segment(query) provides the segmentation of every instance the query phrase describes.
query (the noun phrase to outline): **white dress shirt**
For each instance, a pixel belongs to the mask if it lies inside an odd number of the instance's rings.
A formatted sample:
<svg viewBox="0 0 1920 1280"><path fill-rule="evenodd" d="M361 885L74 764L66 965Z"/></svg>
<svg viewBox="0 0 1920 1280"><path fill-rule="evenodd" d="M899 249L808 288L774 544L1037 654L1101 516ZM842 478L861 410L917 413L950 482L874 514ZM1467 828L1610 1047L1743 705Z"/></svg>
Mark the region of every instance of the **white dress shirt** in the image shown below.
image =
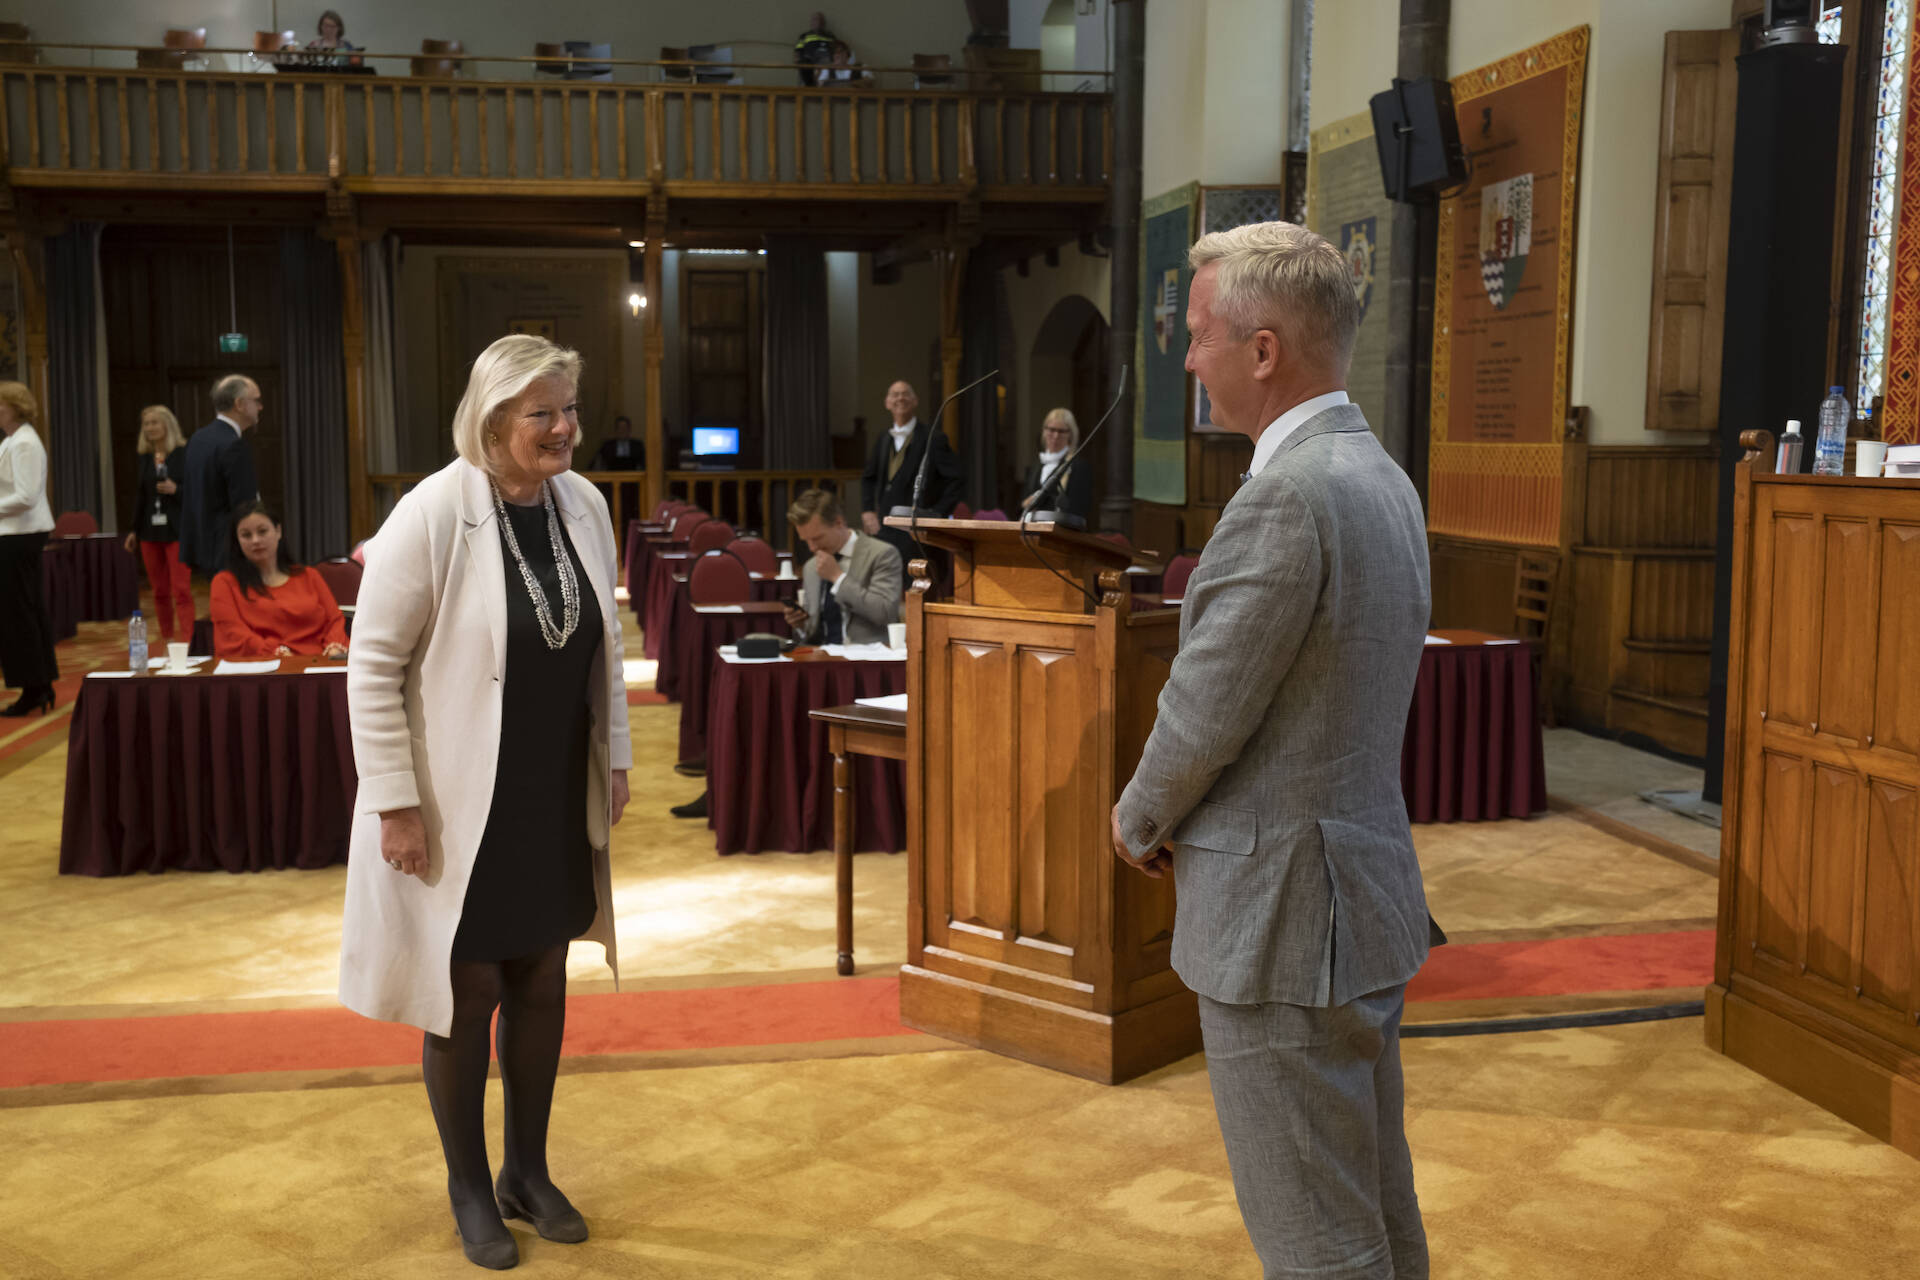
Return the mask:
<svg viewBox="0 0 1920 1280"><path fill-rule="evenodd" d="M1061 463L1070 451L1068 448L1051 453L1044 451L1039 452L1040 472L1040 488L1044 489Z"/></svg>
<svg viewBox="0 0 1920 1280"><path fill-rule="evenodd" d="M1256 476L1273 457L1288 437L1303 424L1326 409L1350 403L1347 393L1341 390L1317 396L1292 407L1267 426L1258 439L1247 476Z"/></svg>
<svg viewBox="0 0 1920 1280"><path fill-rule="evenodd" d="M892 440L894 452L898 453L906 448L914 432L917 428L917 416L903 425L889 425L888 430Z"/></svg>
<svg viewBox="0 0 1920 1280"><path fill-rule="evenodd" d="M236 422L222 413L217 413L216 418L233 428L237 436L244 436L244 429Z"/></svg>
<svg viewBox="0 0 1920 1280"><path fill-rule="evenodd" d="M0 536L52 531L54 523L47 497L47 454L33 426L23 423L10 435L0 439Z"/></svg>
<svg viewBox="0 0 1920 1280"><path fill-rule="evenodd" d="M854 546L860 536L858 532L849 527L847 539L834 555L843 572L831 584L831 592L838 598L841 586L848 580L846 570Z"/></svg>

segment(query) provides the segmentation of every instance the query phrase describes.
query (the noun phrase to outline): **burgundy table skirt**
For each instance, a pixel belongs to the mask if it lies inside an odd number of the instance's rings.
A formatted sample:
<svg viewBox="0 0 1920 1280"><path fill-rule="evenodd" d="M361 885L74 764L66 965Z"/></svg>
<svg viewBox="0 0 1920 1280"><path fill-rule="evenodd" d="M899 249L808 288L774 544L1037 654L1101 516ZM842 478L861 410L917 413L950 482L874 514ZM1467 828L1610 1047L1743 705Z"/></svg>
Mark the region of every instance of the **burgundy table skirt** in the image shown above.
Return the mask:
<svg viewBox="0 0 1920 1280"><path fill-rule="evenodd" d="M691 563L692 555L681 550L664 554L667 549L657 549L646 571L642 597L632 603L643 631L643 657L660 661L667 652L666 634L671 625L675 593L678 586L673 574L684 571L684 566Z"/></svg>
<svg viewBox="0 0 1920 1280"><path fill-rule="evenodd" d="M700 612L689 605L672 632L673 660L662 664L659 675L664 679L670 666L677 671L670 696L678 699L680 707L678 761L700 760L706 753L711 689L715 671L725 664L716 651L720 646L736 644L741 637L758 631L785 636L792 630L782 617L766 614ZM756 596L766 584L756 583Z"/></svg>
<svg viewBox="0 0 1920 1280"><path fill-rule="evenodd" d="M1422 823L1524 818L1547 808L1542 736L1534 674L1529 648L1523 644L1489 645L1429 645L1423 654L1403 746L1402 787L1411 822Z"/></svg>
<svg viewBox="0 0 1920 1280"><path fill-rule="evenodd" d="M126 550L122 536L111 534L96 534L76 537L50 537L46 547L54 557L68 562L77 599L78 619L82 621L126 620L139 605L140 564L135 555Z"/></svg>
<svg viewBox="0 0 1920 1280"><path fill-rule="evenodd" d="M905 662L812 661L750 664L720 663L713 674L707 742L710 824L719 854L825 850L833 846L833 782L828 727L809 718L810 710L850 704L858 698L905 693ZM855 849L901 851L906 843L904 766L901 762L854 755L855 787Z"/></svg>
<svg viewBox="0 0 1920 1280"><path fill-rule="evenodd" d="M59 868L61 873L103 876L171 870L247 872L289 868L314 869L345 861L356 789L344 674L307 674L284 674L84 679L73 707Z"/></svg>
<svg viewBox="0 0 1920 1280"><path fill-rule="evenodd" d="M75 636L80 618L80 603L73 559L49 542L43 549L43 591L55 641Z"/></svg>

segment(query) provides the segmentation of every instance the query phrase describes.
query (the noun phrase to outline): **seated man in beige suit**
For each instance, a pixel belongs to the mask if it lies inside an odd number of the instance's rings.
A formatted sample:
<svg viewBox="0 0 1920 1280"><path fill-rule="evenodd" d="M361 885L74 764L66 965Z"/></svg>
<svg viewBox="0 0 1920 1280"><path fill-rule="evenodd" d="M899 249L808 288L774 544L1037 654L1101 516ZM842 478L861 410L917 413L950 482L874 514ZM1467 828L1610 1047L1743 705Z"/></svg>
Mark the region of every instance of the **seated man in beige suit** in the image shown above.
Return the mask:
<svg viewBox="0 0 1920 1280"><path fill-rule="evenodd" d="M847 525L836 495L816 489L803 492L790 507L787 518L814 554L805 566L799 605L787 608L787 620L801 639L808 644L886 643L888 625L903 618L903 567L897 549L879 537L859 535Z"/></svg>

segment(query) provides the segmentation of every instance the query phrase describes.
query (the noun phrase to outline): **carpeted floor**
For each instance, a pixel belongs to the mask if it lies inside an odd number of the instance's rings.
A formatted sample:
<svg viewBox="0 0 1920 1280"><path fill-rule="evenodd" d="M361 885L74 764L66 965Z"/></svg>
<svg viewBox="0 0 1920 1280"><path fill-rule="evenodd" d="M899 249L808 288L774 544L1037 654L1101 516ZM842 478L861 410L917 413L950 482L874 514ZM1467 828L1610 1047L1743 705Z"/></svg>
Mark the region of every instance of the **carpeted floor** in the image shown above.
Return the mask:
<svg viewBox="0 0 1920 1280"><path fill-rule="evenodd" d="M657 703L637 663L629 709L639 750L630 818L615 833L615 880L625 975L616 995L595 946L575 949L567 1051L555 1117L554 1169L593 1223L594 1241L571 1249L519 1232L526 1270L552 1276L1252 1276L1199 1057L1111 1090L901 1029L891 976L904 956L905 858L865 854L857 860L857 977L832 976L832 860L825 855L715 859L706 825L664 815L702 785L670 772L677 708ZM0 1240L0 1277L420 1276L473 1274L451 1238L438 1151L418 1080L418 1034L347 1015L332 1000L343 871L85 880L55 876L68 684L60 718L0 731L0 1202L13 1210ZM1703 1047L1698 1018L1638 1024L1406 1041L1410 1134L1439 1277L1887 1277L1920 1273L1920 1165ZM1415 829L1434 911L1453 936L1413 986L1408 1023L1436 1024L1696 1000L1710 968L1715 878L1657 840L1644 848L1563 812L1527 822ZM117 628L91 623L61 653L70 673L118 652Z"/></svg>

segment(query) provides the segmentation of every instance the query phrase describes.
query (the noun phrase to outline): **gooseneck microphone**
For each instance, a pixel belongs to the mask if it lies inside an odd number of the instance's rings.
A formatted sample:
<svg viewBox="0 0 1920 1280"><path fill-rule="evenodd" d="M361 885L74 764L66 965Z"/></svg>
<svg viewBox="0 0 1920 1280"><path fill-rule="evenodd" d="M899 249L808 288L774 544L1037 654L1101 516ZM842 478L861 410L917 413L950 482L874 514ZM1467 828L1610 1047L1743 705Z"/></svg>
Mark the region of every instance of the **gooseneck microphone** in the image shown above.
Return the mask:
<svg viewBox="0 0 1920 1280"><path fill-rule="evenodd" d="M996 377L998 368L955 391L943 401L936 413L915 476L909 507L894 506L888 514L892 517L910 517L909 533L917 544L919 540L916 532L918 522L924 514L921 503L928 466L945 409L966 392Z"/></svg>
<svg viewBox="0 0 1920 1280"><path fill-rule="evenodd" d="M1021 520L1023 525L1030 519L1036 521L1050 521L1060 528L1084 531L1087 522L1081 517L1065 511L1034 509L1051 491L1056 501L1061 492L1068 467L1081 455L1120 405L1127 389L1130 365L1123 365L1117 382L1115 397L1105 412L1076 448L1064 459L1038 491L1023 501Z"/></svg>

